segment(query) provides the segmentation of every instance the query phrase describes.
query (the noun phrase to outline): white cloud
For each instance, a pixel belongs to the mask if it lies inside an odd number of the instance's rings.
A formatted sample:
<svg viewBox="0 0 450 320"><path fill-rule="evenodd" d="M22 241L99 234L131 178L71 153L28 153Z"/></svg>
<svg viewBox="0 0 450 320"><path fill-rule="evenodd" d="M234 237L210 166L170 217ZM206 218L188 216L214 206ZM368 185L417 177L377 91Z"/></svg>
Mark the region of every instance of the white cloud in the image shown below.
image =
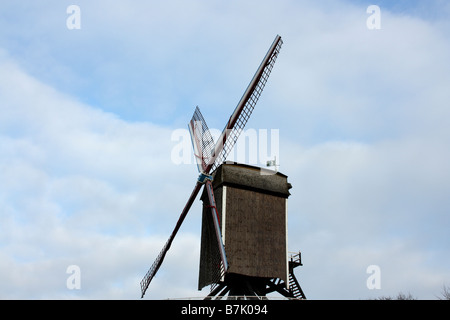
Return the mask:
<svg viewBox="0 0 450 320"><path fill-rule="evenodd" d="M447 196L450 186L448 158L448 148L443 144L432 144L418 140L396 140L371 145L358 143L331 142L309 148L284 153L284 157L297 157L297 162L284 165L285 171L290 173L289 180L293 185L289 208L290 250L302 250L304 255L304 266L298 271L310 291L310 298L362 298L386 295L394 296L401 291L409 291L422 299L434 299L437 294L436 282L445 282L448 277L448 259L436 258L446 255L449 249L446 239L450 203ZM383 281L382 291L368 291L365 285L366 278L365 269L372 264L378 265L382 268ZM435 259L440 262L429 265ZM343 287L348 288L340 293Z"/></svg>
<svg viewBox="0 0 450 320"><path fill-rule="evenodd" d="M188 176L170 161L171 130L144 123L127 123L114 116L75 101L30 77L11 60L1 59L0 96L2 101L0 166L1 244L2 298L87 298L92 297L139 298L139 281L134 283L136 292L132 292L130 287L135 278L143 276L164 242L148 235L166 232L158 227L159 223L174 222L183 200L178 197L166 202L160 201L169 198L169 192L182 192L191 185L184 182ZM79 292L71 292L64 286L68 275L65 271L70 264L79 265L82 271L83 290ZM180 186L171 187L176 180Z"/></svg>
<svg viewBox="0 0 450 320"><path fill-rule="evenodd" d="M280 128L281 168L293 185L289 208L290 250L303 250L304 266L296 271L309 298L362 298L408 291L420 298L433 298L448 277L447 241L449 174L448 122L449 72L446 60L450 51L446 23L432 22L405 15L397 15L382 7L382 30L366 30L367 8L343 3L314 5L295 2L235 2L227 4L182 1L167 5L143 4L80 3L83 18L81 32L65 30L65 5L34 6L28 11L8 3L9 12L19 11L19 23L2 22L2 31L7 27L16 40L6 39L6 49L0 52L0 243L1 298L139 298L139 281L164 244L195 181L196 166L175 166L170 160L172 127L186 125L195 104L199 104L211 128L222 127L275 34L282 34L285 43L273 73L248 126L255 128ZM203 295L196 291L200 221L197 201L148 293L149 299ZM382 292L372 292L365 287L367 265L379 263L382 273ZM82 291L69 291L65 286L67 265L78 264L82 272ZM158 120L168 125L123 120L137 117Z"/></svg>

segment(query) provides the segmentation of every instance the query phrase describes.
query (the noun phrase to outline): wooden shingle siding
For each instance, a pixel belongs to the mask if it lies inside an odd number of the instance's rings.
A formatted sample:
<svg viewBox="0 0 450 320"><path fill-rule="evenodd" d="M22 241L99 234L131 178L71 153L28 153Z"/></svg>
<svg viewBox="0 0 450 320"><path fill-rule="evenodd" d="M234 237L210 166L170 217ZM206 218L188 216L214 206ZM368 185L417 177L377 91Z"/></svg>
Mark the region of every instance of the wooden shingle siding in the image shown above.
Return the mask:
<svg viewBox="0 0 450 320"><path fill-rule="evenodd" d="M226 235L225 245L229 266L229 272L250 276L286 279L286 228L285 199L268 194L230 187L227 187L227 206L225 231Z"/></svg>

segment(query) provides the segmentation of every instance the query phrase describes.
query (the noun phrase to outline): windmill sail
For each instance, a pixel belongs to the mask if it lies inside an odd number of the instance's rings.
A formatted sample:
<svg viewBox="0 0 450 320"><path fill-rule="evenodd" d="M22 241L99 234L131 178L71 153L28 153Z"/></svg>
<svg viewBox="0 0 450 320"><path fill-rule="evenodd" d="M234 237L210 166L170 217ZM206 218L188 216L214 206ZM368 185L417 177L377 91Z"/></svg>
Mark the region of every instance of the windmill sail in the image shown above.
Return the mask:
<svg viewBox="0 0 450 320"><path fill-rule="evenodd" d="M194 116L189 125L193 139L198 146L194 146L199 170L201 174L185 206L171 235L155 261L142 280L141 285L142 299L150 283L160 267L179 229L202 186L204 182L208 182L203 179L208 175L210 171L215 169L224 161L236 142L240 134L248 120L260 96L269 76L282 45L281 37L277 35L270 48L259 67L226 125L221 135L215 145L207 127L200 110L196 108ZM222 251L222 262L225 268L226 258Z"/></svg>
<svg viewBox="0 0 450 320"><path fill-rule="evenodd" d="M214 141L205 120L202 115L197 105L194 114L191 120L188 125L190 132L191 137L194 150L194 154L197 164L198 168L200 172L205 172L208 166L211 162L212 157L215 145Z"/></svg>
<svg viewBox="0 0 450 320"><path fill-rule="evenodd" d="M214 224L214 228L219 251L220 255L221 262L220 271L220 277L226 272L228 268L228 264L224 247L220 225L220 220L217 208L212 184L209 179L206 183L206 189L210 206L212 218Z"/></svg>
<svg viewBox="0 0 450 320"><path fill-rule="evenodd" d="M251 81L234 111L224 129L216 144L214 155L214 161L211 165L213 171L225 161L230 151L231 151L244 128L265 86L282 46L283 42L280 36L278 34Z"/></svg>
<svg viewBox="0 0 450 320"><path fill-rule="evenodd" d="M198 169L201 174L202 179L205 181L205 186L208 197L210 212L213 223L220 259L219 261L221 273L227 272L228 264L223 243L220 227L219 215L217 209L214 196L213 188L211 182L211 177L203 173L211 160L212 152L214 149L214 142L206 123L198 107L196 107L194 114L188 126L190 131L195 156L197 163Z"/></svg>
<svg viewBox="0 0 450 320"><path fill-rule="evenodd" d="M144 277L141 281L140 286L141 284L141 297L142 299L151 281L160 267L163 261L165 256L171 245L174 239L192 204L199 192L202 186L201 182L197 182L193 191L192 192L190 197L183 210L173 231L171 235L163 248L155 261Z"/></svg>

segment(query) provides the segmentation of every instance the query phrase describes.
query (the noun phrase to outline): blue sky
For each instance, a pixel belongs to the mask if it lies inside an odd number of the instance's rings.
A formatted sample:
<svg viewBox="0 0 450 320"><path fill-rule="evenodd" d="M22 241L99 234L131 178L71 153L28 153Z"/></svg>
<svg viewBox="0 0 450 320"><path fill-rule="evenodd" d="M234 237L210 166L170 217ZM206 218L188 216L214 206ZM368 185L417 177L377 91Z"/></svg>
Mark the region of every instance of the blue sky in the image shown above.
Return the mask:
<svg viewBox="0 0 450 320"><path fill-rule="evenodd" d="M185 130L197 104L211 128L222 129L275 36L280 33L285 43L260 100L246 128L253 130L279 130L280 171L287 175L293 187L289 201L289 251L303 250L304 266L295 271L309 299L363 299L409 292L420 299L435 299L443 285L450 285L450 269L448 232L450 204L449 92L450 6L444 1L324 1L319 4L303 1L188 1L74 1L2 1L0 8L0 268L0 298L36 299L41 298L107 298L139 299L139 282L170 234L198 175L194 164L177 164L173 162L174 132ZM200 235L200 205L197 200L146 297L156 299L206 295L196 290ZM81 8L81 29L68 30L66 8L73 3ZM369 30L366 25L368 6L374 4L381 8L381 29ZM81 271L81 290L68 290L66 268L77 264ZM381 271L381 290L368 290L366 268L377 264Z"/></svg>

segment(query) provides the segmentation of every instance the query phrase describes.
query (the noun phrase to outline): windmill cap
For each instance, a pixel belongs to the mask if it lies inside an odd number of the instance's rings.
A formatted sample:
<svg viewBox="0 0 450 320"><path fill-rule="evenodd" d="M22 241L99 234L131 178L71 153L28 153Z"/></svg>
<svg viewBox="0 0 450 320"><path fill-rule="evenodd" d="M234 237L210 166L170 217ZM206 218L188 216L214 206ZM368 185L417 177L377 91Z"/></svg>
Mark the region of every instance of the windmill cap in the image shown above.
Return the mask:
<svg viewBox="0 0 450 320"><path fill-rule="evenodd" d="M222 185L251 190L275 195L286 198L290 195L289 189L293 187L287 180L287 176L279 172L245 164L235 163L224 163L213 172L213 187L216 188Z"/></svg>

